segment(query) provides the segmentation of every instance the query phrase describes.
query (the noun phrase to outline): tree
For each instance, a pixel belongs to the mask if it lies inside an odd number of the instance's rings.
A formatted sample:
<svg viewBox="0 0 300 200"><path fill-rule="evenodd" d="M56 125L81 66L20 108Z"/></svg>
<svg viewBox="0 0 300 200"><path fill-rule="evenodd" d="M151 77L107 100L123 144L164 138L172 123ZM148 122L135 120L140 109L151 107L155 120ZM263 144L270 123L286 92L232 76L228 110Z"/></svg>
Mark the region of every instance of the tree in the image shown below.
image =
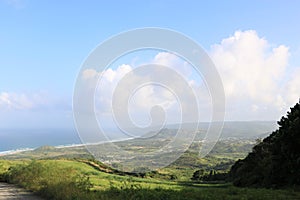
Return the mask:
<svg viewBox="0 0 300 200"><path fill-rule="evenodd" d="M190 179L194 180L199 181L203 175L204 175L205 171L204 169L199 169L201 170L196 170L193 174L192 178Z"/></svg>
<svg viewBox="0 0 300 200"><path fill-rule="evenodd" d="M300 185L300 112L300 101L288 112L286 117L282 117L278 123L279 129L275 131L261 142L255 146L254 146L252 151L245 159L237 161L232 167L229 174L230 178L236 186L251 186L274 187L279 187L287 185Z"/></svg>

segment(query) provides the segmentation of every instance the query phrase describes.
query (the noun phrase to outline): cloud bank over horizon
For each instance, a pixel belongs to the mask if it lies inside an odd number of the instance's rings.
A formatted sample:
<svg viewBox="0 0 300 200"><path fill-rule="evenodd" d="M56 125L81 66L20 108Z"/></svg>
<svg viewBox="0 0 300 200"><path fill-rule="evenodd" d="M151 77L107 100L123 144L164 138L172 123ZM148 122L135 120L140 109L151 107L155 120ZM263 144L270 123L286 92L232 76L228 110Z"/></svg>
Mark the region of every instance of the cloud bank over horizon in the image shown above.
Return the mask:
<svg viewBox="0 0 300 200"><path fill-rule="evenodd" d="M256 31L251 30L245 31L237 31L231 36L222 40L220 43L212 45L209 54L216 66L222 79L226 97L226 116L225 120L277 120L294 104L299 101L300 93L300 68L288 65L291 54L288 47L284 45L274 45L258 35ZM208 117L201 118L205 121L209 121L211 116L208 109L203 110L204 107L211 104L208 93L202 83L198 83L193 78L192 74L195 73L189 64L173 54L165 52L160 52L149 62L169 66L185 77L200 99L205 100L199 103L202 113L208 113ZM128 64L124 64L115 69L108 69L103 72L98 72L91 70L86 70L83 75L90 80L97 77L96 74L102 77L101 88L99 92L101 96L99 105L101 114L111 111L112 94L117 83L124 75L134 68ZM137 97L135 103L137 107L141 105L147 106L155 104L153 103L168 105L174 104L175 99L170 100L170 96L165 96L152 88L148 86L147 90L142 91L141 96ZM145 112L145 110L140 109L139 112ZM149 101L154 100L154 102Z"/></svg>
<svg viewBox="0 0 300 200"><path fill-rule="evenodd" d="M222 40L218 43L212 45L208 52L216 66L223 82L226 98L226 115L225 120L278 120L292 106L299 101L300 93L300 66L291 66L289 62L292 55L288 46L282 45L276 45L270 42L265 38L259 36L255 30L248 30L246 31L235 31L234 34ZM0 108L1 112L0 117L4 118L5 113L12 113L16 111L25 113L29 113L35 110L46 113L50 110L66 110L71 113L71 97L69 103L46 93L21 93L0 91ZM123 63L114 69L110 68L102 72L98 72L92 69L85 70L81 76L88 82L95 83L101 75L101 84L98 90L96 106L98 112L104 117L110 115L111 111L111 100L114 89L121 78L136 67L129 63ZM184 77L191 87L200 98L199 106L203 116L202 121L209 121L211 114L211 103L209 93L206 88L203 80L195 79L195 72L191 65L182 59L175 55L167 52L159 52L149 62L169 66L170 66ZM162 88L151 86L147 86L136 93L132 99L132 103L130 108L133 114L133 118L139 119L140 117L134 113L144 112L148 112L148 106L158 104L170 111L170 117L179 112L178 108L180 108L175 96L171 93ZM179 119L175 118L170 121L175 121ZM11 121L15 118L11 116ZM164 77L167 79L172 77Z"/></svg>

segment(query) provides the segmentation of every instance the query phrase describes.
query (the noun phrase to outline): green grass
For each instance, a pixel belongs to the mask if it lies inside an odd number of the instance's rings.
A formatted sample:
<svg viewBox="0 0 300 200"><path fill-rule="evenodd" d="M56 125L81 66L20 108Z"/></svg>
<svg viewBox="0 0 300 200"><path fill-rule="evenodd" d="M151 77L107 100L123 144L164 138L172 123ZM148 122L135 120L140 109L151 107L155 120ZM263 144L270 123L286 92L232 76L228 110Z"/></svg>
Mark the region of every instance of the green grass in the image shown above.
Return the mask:
<svg viewBox="0 0 300 200"><path fill-rule="evenodd" d="M261 199L265 200L272 199L300 199L300 193L291 189L281 190L246 188L239 188L235 187L230 184L204 184L187 181L171 181L154 178L144 178L129 176L123 176L102 172L83 162L72 160L61 159L59 160L38 160L32 162L28 160L20 160L16 161L0 160L0 174L10 174L11 182L17 183L26 188L32 190L49 199L87 199L91 200L96 199L147 199L151 200L162 199L209 199L234 199L238 200L243 199ZM161 170L161 173L169 173L168 170ZM92 187L88 184L91 183Z"/></svg>
<svg viewBox="0 0 300 200"><path fill-rule="evenodd" d="M282 199L282 200L289 199L299 199L299 194L289 191L274 190L260 189L243 189L230 186L222 188L207 186L204 187L192 188L187 187L179 190L166 189L162 188L150 189L134 189L112 190L104 191L101 197L105 198L110 195L114 198L111 199L153 199L151 200L160 199L188 199L192 200L194 199L215 200L224 199L241 200L245 199L246 200L251 199L255 200Z"/></svg>
<svg viewBox="0 0 300 200"><path fill-rule="evenodd" d="M29 162L25 160L19 160L15 161L9 160L0 160L0 181L3 181L4 177L3 176L9 169L9 168L13 166L26 164Z"/></svg>

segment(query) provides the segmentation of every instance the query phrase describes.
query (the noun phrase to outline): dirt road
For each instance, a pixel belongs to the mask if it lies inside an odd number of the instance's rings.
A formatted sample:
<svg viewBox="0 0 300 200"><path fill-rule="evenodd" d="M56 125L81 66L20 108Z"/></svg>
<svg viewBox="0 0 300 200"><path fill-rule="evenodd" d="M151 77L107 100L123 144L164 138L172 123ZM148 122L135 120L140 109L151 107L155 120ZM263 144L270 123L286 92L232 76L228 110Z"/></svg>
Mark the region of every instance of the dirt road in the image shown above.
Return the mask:
<svg viewBox="0 0 300 200"><path fill-rule="evenodd" d="M42 200L42 198L38 197L27 191L14 185L9 184L0 182L0 200Z"/></svg>

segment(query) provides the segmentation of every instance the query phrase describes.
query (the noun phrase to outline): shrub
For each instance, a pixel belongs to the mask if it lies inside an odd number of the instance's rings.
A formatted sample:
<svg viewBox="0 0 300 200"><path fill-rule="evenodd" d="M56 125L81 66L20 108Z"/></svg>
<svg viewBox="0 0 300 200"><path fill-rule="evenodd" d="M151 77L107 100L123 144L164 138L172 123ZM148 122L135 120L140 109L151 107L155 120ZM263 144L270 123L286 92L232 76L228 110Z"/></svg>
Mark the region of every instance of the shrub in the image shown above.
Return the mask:
<svg viewBox="0 0 300 200"><path fill-rule="evenodd" d="M55 199L59 200L62 199L66 200L71 199L79 199L88 193L92 185L90 182L88 177L81 175L74 169L70 167L62 167L53 163L43 163L43 161L33 161L27 165L18 165L10 168L5 175L6 182L14 183L18 184L25 188L38 193L42 196L48 199Z"/></svg>

